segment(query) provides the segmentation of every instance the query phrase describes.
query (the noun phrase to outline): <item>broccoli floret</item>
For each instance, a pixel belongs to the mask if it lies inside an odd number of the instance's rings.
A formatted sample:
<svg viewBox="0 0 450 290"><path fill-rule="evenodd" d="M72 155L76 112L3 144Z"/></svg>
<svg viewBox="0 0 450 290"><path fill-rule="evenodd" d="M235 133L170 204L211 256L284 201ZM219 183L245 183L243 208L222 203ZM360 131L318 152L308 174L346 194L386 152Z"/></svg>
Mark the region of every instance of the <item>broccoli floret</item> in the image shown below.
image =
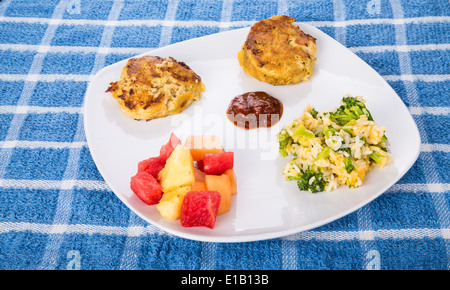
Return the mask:
<svg viewBox="0 0 450 290"><path fill-rule="evenodd" d="M347 152L350 156L351 152L351 149L348 147L343 147L345 148L341 147L338 151Z"/></svg>
<svg viewBox="0 0 450 290"><path fill-rule="evenodd" d="M357 120L363 114L367 115L368 119L369 120L373 121L371 114L362 101L355 97L350 96L342 98L341 106L334 112L329 113L332 120L340 125L344 125L353 120Z"/></svg>
<svg viewBox="0 0 450 290"><path fill-rule="evenodd" d="M311 108L310 114L311 114L313 118L316 118L318 114L318 112L315 108Z"/></svg>
<svg viewBox="0 0 450 290"><path fill-rule="evenodd" d="M324 158L328 158L329 157L331 148L330 147L326 147L322 149L317 156L315 160L319 160Z"/></svg>
<svg viewBox="0 0 450 290"><path fill-rule="evenodd" d="M388 149L384 147L380 146L379 147L380 149L385 152L388 152Z"/></svg>
<svg viewBox="0 0 450 290"><path fill-rule="evenodd" d="M306 127L301 124L300 124L293 133L294 134L292 135L297 137L297 142L295 142L304 146L308 146L308 143L310 139L315 138L315 134L309 130L305 128Z"/></svg>
<svg viewBox="0 0 450 290"><path fill-rule="evenodd" d="M383 157L379 152L375 151L373 151L369 156L369 158L376 162L376 163L380 164L382 163Z"/></svg>
<svg viewBox="0 0 450 290"><path fill-rule="evenodd" d="M328 127L330 128L323 130L323 133L327 138L337 133L337 130L330 126Z"/></svg>
<svg viewBox="0 0 450 290"><path fill-rule="evenodd" d="M344 161L346 171L349 173L351 173L355 168L353 164L352 165L351 157L346 157Z"/></svg>
<svg viewBox="0 0 450 290"><path fill-rule="evenodd" d="M295 131L294 131L293 135L295 136L299 136L307 138L314 138L315 136L315 134L309 130L304 127L303 125L299 125Z"/></svg>
<svg viewBox="0 0 450 290"><path fill-rule="evenodd" d="M344 131L349 134L349 135L354 137L355 135L354 131L352 129L346 128L342 130Z"/></svg>
<svg viewBox="0 0 450 290"><path fill-rule="evenodd" d="M291 144L293 140L286 130L282 130L277 136L279 144L279 152L282 157L286 157L288 154L286 150L286 147L290 144Z"/></svg>
<svg viewBox="0 0 450 290"><path fill-rule="evenodd" d="M290 177L289 180L297 180L297 185L299 189L305 191L309 191L313 193L321 192L324 191L326 183L325 179L323 178L323 174L319 172L315 172L309 169L305 171L302 170L302 171L299 175L294 177ZM314 180L310 183L311 178L313 178L314 176Z"/></svg>

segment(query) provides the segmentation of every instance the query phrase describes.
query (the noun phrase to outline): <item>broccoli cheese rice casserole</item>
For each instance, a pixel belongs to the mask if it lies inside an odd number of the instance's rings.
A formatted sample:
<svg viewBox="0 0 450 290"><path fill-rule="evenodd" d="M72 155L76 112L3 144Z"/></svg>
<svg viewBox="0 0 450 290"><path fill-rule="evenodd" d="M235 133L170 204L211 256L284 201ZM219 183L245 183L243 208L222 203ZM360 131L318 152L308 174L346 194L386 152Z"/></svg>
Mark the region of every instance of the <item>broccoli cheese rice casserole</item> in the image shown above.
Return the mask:
<svg viewBox="0 0 450 290"><path fill-rule="evenodd" d="M331 191L343 185L353 188L361 186L368 171L375 166L384 167L389 163L391 158L388 153L386 132L387 128L377 125L374 121L371 114L365 105L365 101L362 97L344 96L340 105L335 111L319 113L310 104L306 107L302 115L287 125L279 132L278 137L280 154L284 157L293 156L284 168L283 173L284 179L297 181L298 189L312 192Z"/></svg>

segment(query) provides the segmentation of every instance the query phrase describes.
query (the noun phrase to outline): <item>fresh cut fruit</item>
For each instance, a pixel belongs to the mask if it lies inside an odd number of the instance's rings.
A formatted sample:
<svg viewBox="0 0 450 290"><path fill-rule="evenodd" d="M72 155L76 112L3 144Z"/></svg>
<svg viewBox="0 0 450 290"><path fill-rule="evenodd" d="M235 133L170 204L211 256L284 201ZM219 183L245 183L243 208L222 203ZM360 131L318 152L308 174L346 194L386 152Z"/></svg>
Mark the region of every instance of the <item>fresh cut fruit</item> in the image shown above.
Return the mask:
<svg viewBox="0 0 450 290"><path fill-rule="evenodd" d="M230 180L231 186L231 195L233 195L237 194L237 186L236 177L235 173L233 169L229 169L225 171L224 174L228 176Z"/></svg>
<svg viewBox="0 0 450 290"><path fill-rule="evenodd" d="M163 218L166 218L173 221L177 220L180 216L181 212L181 208L184 200L185 195L191 190L191 186L182 186L167 192L165 192L157 205L156 204L157 209Z"/></svg>
<svg viewBox="0 0 450 290"><path fill-rule="evenodd" d="M196 168L194 170L195 181L192 185L192 191L202 191L206 190L205 180L205 176L206 174L200 170Z"/></svg>
<svg viewBox="0 0 450 290"><path fill-rule="evenodd" d="M234 165L234 152L222 152L218 153L206 154L204 155L203 164L203 169L206 174L220 174L224 173L227 169L232 169Z"/></svg>
<svg viewBox="0 0 450 290"><path fill-rule="evenodd" d="M163 169L159 172L158 177L160 183L162 187L162 192L168 192L176 188L183 186L191 186L195 180L193 160L189 150L181 145L177 145L167 160L165 165Z"/></svg>
<svg viewBox="0 0 450 290"><path fill-rule="evenodd" d="M162 187L154 177L146 171L142 171L137 173L136 175L131 178L130 185L131 190L147 205L152 205L157 204L160 200L162 196Z"/></svg>
<svg viewBox="0 0 450 290"><path fill-rule="evenodd" d="M138 163L138 172L146 171L146 172L150 173L153 177L157 179L158 177L159 172L163 169L165 164L165 160L164 160L158 156L159 157L151 157L147 159L143 160Z"/></svg>
<svg viewBox="0 0 450 290"><path fill-rule="evenodd" d="M195 191L202 191L206 190L206 185L204 181L201 181L195 180L193 184L192 185L192 190Z"/></svg>
<svg viewBox="0 0 450 290"><path fill-rule="evenodd" d="M216 136L189 136L186 140L184 146L190 150L192 156L194 161L198 161L203 159L205 154L216 153L223 152L224 150L219 138Z"/></svg>
<svg viewBox="0 0 450 290"><path fill-rule="evenodd" d="M230 180L228 176L224 174L220 175L206 175L205 180L206 190L211 191L215 191L219 192L221 196L221 200L220 205L218 211L218 216L228 212L230 210L231 200L231 184Z"/></svg>
<svg viewBox="0 0 450 290"><path fill-rule="evenodd" d="M221 195L216 191L190 191L185 195L183 204L181 209L180 222L183 227L206 227L211 229L214 228L219 207L221 198Z"/></svg>
<svg viewBox="0 0 450 290"><path fill-rule="evenodd" d="M189 136L184 145L175 134L171 133L169 141L160 148L159 156L148 158L139 162L136 175L131 178L130 185L131 190L147 205L155 205L162 218L173 221L180 220L182 227L201 227L214 228L217 216L230 212L231 202L231 197L237 193L236 175L233 168L234 164L234 153L225 151L217 136Z"/></svg>
<svg viewBox="0 0 450 290"><path fill-rule="evenodd" d="M168 143L167 143L161 147L160 151L160 155L159 157L166 162L166 161L169 157L173 151L177 146L182 144L181 140L173 133L172 132L169 140Z"/></svg>
<svg viewBox="0 0 450 290"><path fill-rule="evenodd" d="M204 170L204 165L203 160L199 160L195 162L195 167L199 170L203 172Z"/></svg>
<svg viewBox="0 0 450 290"><path fill-rule="evenodd" d="M194 169L194 174L196 182L197 181L203 181L205 180L205 176L206 174L202 171L198 169Z"/></svg>

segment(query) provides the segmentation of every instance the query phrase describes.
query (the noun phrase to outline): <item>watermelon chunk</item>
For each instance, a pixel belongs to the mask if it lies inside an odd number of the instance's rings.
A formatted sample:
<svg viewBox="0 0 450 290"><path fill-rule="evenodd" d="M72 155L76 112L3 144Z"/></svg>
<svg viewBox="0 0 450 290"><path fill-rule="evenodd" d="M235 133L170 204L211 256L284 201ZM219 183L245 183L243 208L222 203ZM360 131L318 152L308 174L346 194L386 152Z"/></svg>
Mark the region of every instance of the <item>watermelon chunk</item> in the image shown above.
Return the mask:
<svg viewBox="0 0 450 290"><path fill-rule="evenodd" d="M162 187L154 177L149 173L145 171L141 171L131 178L130 185L131 190L147 205L153 205L158 203L162 196Z"/></svg>
<svg viewBox="0 0 450 290"><path fill-rule="evenodd" d="M182 144L180 139L173 133L172 132L169 140L168 143L162 146L160 150L160 156L159 156L165 163L177 145L181 145Z"/></svg>
<svg viewBox="0 0 450 290"><path fill-rule="evenodd" d="M190 191L185 195L181 210L180 220L182 227L206 227L211 229L214 228L218 210L220 204L221 196L219 192L215 191Z"/></svg>
<svg viewBox="0 0 450 290"><path fill-rule="evenodd" d="M199 160L195 162L197 163L195 164L197 169L203 172L204 170L204 164L203 160Z"/></svg>
<svg viewBox="0 0 450 290"><path fill-rule="evenodd" d="M156 179L158 178L158 173L163 169L165 165L165 161L160 157L153 157L143 160L138 163L138 172L142 172L145 171L149 173Z"/></svg>
<svg viewBox="0 0 450 290"><path fill-rule="evenodd" d="M225 173L224 172L229 169L232 169L234 164L234 152L223 152L219 153L205 154L203 161L204 167L203 165L203 169L206 174L213 175Z"/></svg>

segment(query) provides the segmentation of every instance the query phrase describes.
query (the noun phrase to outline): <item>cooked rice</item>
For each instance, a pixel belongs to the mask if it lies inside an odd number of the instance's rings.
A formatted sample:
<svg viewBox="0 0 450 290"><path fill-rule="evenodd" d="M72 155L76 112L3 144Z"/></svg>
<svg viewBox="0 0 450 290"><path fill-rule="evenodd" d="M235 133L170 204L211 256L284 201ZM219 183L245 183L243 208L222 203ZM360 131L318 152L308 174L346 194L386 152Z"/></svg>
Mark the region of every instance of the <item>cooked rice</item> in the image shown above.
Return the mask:
<svg viewBox="0 0 450 290"><path fill-rule="evenodd" d="M386 142L382 139L387 129L377 125L374 121L370 121L367 115L362 115L356 120L351 121L344 126L339 125L330 119L330 112L317 113L309 104L302 114L292 122L288 124L281 130L280 134L287 134L292 138L285 149L286 153L293 157L286 165L282 173L286 180L294 179L309 169L323 174L322 176L325 181L324 191L331 191L343 185L353 188L361 186L367 173L375 166L382 168L390 162L392 158L388 155ZM293 134L301 124L314 134L315 138L302 138ZM350 172L346 172L344 159L351 156L351 162L355 169ZM326 147L330 147L328 158L317 159L318 154ZM375 151L379 153L381 161L377 163L368 156ZM332 128L336 130L331 136L326 137L323 131ZM360 101L365 102L362 98L357 97ZM309 184L315 181L310 178Z"/></svg>

